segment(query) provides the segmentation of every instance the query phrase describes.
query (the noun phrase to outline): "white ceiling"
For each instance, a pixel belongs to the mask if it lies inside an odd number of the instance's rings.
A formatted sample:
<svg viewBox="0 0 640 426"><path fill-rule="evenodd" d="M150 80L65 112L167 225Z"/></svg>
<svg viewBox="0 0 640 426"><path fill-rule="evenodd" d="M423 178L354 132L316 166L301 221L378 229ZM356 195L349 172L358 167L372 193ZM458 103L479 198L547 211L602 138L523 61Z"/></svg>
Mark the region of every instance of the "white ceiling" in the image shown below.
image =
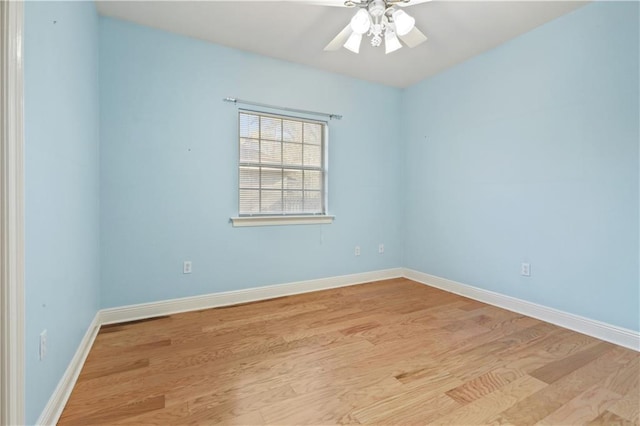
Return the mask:
<svg viewBox="0 0 640 426"><path fill-rule="evenodd" d="M413 49L405 47L386 56L383 47L375 48L370 46L365 37L359 55L343 49L332 52L323 51L324 47L348 22L356 10L344 7L322 6L306 3L310 0L292 1L96 1L99 14L122 19L227 46L395 87L406 87L500 44L586 4L578 1L434 1L410 6L404 10L416 18L416 25L430 40Z"/></svg>

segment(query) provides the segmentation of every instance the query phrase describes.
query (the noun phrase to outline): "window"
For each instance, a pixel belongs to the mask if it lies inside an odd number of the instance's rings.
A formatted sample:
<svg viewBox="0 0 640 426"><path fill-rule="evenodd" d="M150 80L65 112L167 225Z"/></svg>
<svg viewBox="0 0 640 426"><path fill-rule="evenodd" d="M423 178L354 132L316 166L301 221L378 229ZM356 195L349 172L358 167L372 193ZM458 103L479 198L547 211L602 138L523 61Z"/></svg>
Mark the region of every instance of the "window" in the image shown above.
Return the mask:
<svg viewBox="0 0 640 426"><path fill-rule="evenodd" d="M326 148L327 126L326 122L241 110L239 114L239 218L274 216L326 216Z"/></svg>

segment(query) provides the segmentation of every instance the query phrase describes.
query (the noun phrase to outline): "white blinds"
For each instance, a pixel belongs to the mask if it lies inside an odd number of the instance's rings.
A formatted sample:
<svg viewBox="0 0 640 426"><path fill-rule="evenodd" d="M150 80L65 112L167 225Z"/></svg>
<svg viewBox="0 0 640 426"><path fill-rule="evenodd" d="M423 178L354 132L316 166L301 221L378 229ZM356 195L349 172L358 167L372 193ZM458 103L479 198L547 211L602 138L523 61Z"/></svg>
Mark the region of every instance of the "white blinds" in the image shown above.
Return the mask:
<svg viewBox="0 0 640 426"><path fill-rule="evenodd" d="M277 215L324 214L325 184L324 156L326 123L263 113L239 111L239 212L240 216L257 215Z"/></svg>

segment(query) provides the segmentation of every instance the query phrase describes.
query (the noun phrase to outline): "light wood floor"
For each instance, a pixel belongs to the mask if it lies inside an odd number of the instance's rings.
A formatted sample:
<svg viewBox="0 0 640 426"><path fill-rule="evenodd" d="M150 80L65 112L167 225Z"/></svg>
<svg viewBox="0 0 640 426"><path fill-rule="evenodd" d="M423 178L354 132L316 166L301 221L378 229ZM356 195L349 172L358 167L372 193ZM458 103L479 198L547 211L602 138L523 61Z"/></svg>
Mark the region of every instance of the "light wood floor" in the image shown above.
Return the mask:
<svg viewBox="0 0 640 426"><path fill-rule="evenodd" d="M397 279L224 308L206 310L101 328L59 424L297 424L516 424L639 424L639 397L640 353L529 318L402 279Z"/></svg>

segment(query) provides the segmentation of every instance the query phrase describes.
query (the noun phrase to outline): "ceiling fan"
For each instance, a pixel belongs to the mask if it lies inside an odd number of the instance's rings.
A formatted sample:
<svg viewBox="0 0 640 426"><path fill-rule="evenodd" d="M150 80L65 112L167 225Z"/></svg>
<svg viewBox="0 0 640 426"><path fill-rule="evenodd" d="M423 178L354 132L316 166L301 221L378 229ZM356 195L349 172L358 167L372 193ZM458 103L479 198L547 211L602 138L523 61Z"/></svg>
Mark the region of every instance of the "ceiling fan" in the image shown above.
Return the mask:
<svg viewBox="0 0 640 426"><path fill-rule="evenodd" d="M370 43L374 47L380 47L384 37L385 53L390 53L402 48L401 40L410 48L415 47L427 40L426 36L415 27L415 19L398 6L407 6L410 0L345 0L344 5L348 7L355 7L359 8L348 24L323 50L328 51L335 51L343 47L355 53L359 53L360 46L364 35L371 37ZM415 4L426 2L423 0L415 0L410 3Z"/></svg>

